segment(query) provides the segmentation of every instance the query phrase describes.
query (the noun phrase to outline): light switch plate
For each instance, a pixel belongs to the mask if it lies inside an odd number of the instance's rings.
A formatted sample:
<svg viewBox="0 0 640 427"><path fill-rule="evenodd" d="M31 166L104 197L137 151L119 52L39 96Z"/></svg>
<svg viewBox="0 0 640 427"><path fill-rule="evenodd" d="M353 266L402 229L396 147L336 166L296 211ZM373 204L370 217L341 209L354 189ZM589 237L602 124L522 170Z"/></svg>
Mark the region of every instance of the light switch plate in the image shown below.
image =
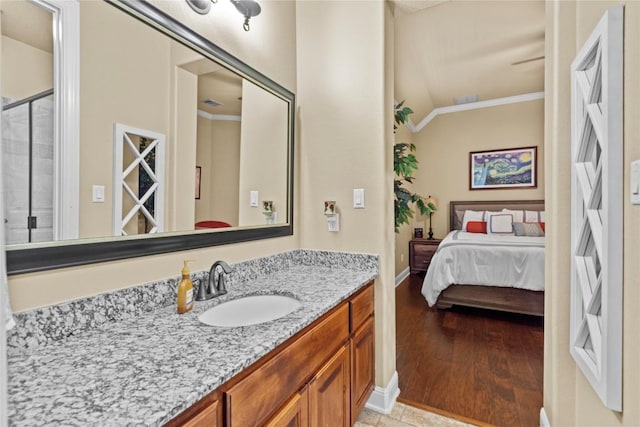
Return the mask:
<svg viewBox="0 0 640 427"><path fill-rule="evenodd" d="M353 207L357 209L364 209L365 205L364 193L364 189L354 189L353 192Z"/></svg>
<svg viewBox="0 0 640 427"><path fill-rule="evenodd" d="M258 207L259 195L259 191L253 190L251 191L250 192L250 207Z"/></svg>
<svg viewBox="0 0 640 427"><path fill-rule="evenodd" d="M101 185L93 185L92 188L92 202L97 203L104 203L105 199L105 186Z"/></svg>
<svg viewBox="0 0 640 427"><path fill-rule="evenodd" d="M631 204L636 205L640 205L640 160L636 160L631 163L630 184Z"/></svg>

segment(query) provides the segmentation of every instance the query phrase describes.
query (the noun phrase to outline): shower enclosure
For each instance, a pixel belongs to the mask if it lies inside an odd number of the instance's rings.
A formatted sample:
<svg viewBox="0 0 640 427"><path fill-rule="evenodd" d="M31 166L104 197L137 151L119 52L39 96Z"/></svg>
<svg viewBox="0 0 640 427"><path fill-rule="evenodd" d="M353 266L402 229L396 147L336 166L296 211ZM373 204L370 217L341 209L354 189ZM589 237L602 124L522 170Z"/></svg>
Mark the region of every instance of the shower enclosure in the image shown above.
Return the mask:
<svg viewBox="0 0 640 427"><path fill-rule="evenodd" d="M3 222L4 220L6 244L15 244L48 241L54 240L54 161L54 112L53 89L16 101L2 97L2 161L4 202Z"/></svg>

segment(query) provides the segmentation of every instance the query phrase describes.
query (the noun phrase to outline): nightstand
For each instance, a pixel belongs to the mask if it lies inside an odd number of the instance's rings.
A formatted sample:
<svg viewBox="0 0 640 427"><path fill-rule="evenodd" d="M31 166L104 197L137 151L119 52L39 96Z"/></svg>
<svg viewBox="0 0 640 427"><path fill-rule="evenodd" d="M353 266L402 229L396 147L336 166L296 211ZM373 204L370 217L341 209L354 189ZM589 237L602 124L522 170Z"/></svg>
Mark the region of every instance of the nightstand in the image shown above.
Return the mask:
<svg viewBox="0 0 640 427"><path fill-rule="evenodd" d="M409 253L410 273L426 272L428 268L432 258L436 251L442 239L431 239L416 238L409 241Z"/></svg>

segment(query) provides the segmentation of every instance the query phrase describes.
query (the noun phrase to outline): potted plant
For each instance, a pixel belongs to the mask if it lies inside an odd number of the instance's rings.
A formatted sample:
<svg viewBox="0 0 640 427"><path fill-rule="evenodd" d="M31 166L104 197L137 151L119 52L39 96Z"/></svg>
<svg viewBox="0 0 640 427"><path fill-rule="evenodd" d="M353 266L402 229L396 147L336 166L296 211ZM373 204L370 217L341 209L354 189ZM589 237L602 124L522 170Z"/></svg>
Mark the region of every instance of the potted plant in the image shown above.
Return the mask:
<svg viewBox="0 0 640 427"><path fill-rule="evenodd" d="M413 183L413 172L418 169L418 161L413 153L416 148L414 144L400 143L394 143L394 170L396 177L394 180L394 190L395 232L399 233L399 226L403 224L408 224L413 215L412 204L416 206L421 214L427 216L436 210L436 206L432 203L425 203L425 199L417 193L413 193L403 186L407 183ZM408 107L403 107L404 100L395 106L394 111L394 134L399 125L405 124L408 121L409 115L414 112Z"/></svg>

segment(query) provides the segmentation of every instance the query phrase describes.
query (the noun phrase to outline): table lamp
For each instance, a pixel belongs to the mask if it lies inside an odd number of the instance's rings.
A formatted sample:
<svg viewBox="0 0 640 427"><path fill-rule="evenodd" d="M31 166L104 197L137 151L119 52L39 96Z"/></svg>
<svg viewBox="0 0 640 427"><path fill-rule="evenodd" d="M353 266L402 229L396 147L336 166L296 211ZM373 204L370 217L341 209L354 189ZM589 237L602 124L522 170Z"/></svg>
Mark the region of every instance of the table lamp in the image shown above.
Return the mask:
<svg viewBox="0 0 640 427"><path fill-rule="evenodd" d="M429 195L427 199L425 199L425 204L428 204L427 205L431 203L437 210L438 204L438 200L430 195ZM433 212L432 211L429 215L429 229L428 238L429 240L433 240L433 234L431 218Z"/></svg>

